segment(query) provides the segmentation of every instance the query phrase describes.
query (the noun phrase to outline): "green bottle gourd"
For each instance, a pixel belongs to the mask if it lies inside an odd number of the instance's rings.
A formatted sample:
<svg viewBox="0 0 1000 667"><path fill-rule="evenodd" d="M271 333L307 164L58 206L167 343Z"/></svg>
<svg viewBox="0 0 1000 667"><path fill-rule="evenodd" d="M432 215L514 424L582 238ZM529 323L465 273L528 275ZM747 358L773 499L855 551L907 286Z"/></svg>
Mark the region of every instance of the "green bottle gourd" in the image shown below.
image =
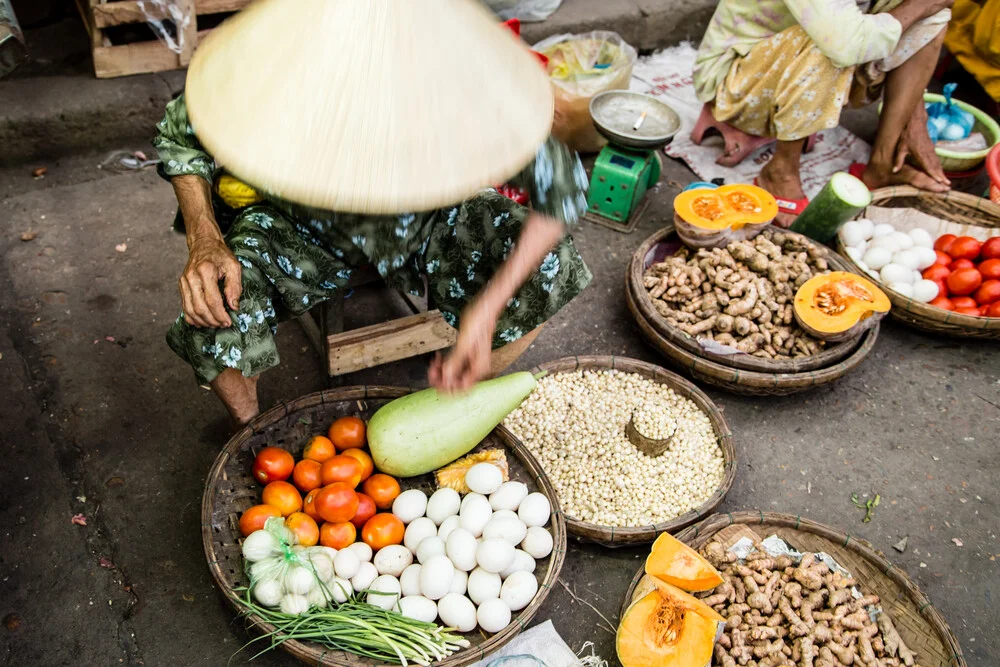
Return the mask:
<svg viewBox="0 0 1000 667"><path fill-rule="evenodd" d="M834 174L823 188L791 225L790 230L807 236L821 243L826 243L832 239L843 224L852 219L871 203L872 197L866 185L859 179L847 173L839 172Z"/></svg>

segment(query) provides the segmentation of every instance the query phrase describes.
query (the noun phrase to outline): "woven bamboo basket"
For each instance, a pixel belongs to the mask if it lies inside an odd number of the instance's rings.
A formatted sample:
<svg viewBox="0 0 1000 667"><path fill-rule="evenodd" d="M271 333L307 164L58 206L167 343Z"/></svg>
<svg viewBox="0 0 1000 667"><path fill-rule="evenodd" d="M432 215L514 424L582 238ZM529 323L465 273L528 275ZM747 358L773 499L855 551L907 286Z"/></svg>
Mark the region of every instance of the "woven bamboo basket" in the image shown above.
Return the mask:
<svg viewBox="0 0 1000 667"><path fill-rule="evenodd" d="M941 194L923 191L907 186L897 186L875 190L872 194L872 207L889 208L911 208L958 225L996 230L993 235L1000 235L1000 206L985 199L954 191ZM959 314L915 301L892 290L880 283L880 287L889 297L892 303L890 315L903 323L928 332L960 337L1000 339L1000 318L976 317ZM846 248L838 234L838 251L852 271L861 275L868 275L846 255ZM867 208L856 217L863 218L868 216L869 212Z"/></svg>
<svg viewBox="0 0 1000 667"><path fill-rule="evenodd" d="M694 385L675 374L655 365L629 358L610 356L575 356L556 360L539 365L534 371L546 371L553 374L589 369L612 369L637 374L669 387L678 394L691 400L709 417L719 441L724 460L724 473L721 485L701 506L669 521L642 527L621 527L605 526L586 522L564 514L569 534L581 541L596 543L608 547L618 547L649 543L663 532L673 533L693 524L716 509L730 489L735 478L737 465L732 433L722 412L708 396Z"/></svg>
<svg viewBox="0 0 1000 667"><path fill-rule="evenodd" d="M411 391L404 387L354 386L317 392L277 406L259 416L229 441L217 458L208 476L202 502L202 529L203 545L211 573L229 604L238 610L236 589L249 583L244 573L238 519L242 512L259 501L262 488L251 476L252 462L258 451L268 445L283 447L298 458L307 440L339 416L357 415L367 419L382 405ZM526 483L531 490L543 493L550 501L553 511L550 527L555 547L548 558L539 560L535 572L539 586L538 594L525 609L513 615L512 622L497 634L468 633L463 636L473 645L436 664L445 667L458 667L476 662L507 643L523 630L538 611L557 579L565 557L566 527L554 488L531 453L506 428L498 427L476 449L499 447L507 450L511 478ZM289 640L280 647L309 665L348 667L372 666L384 664L352 654L332 651L314 643ZM401 480L403 488L420 488L430 493L435 487L433 474ZM271 633L275 628L254 614L246 618L248 626L261 633Z"/></svg>
<svg viewBox="0 0 1000 667"><path fill-rule="evenodd" d="M644 271L654 263L674 254L682 245L673 228L669 226L658 231L646 239L633 255L627 271L626 287L631 286L633 299L649 324L661 335L677 346L693 354L724 366L765 373L796 373L828 367L850 355L857 347L861 339L861 335L838 344L832 344L816 355L784 360L770 360L746 354L719 354L703 348L695 338L672 325L656 310L652 299L642 285ZM827 251L826 257L832 271L851 271L849 267L835 252ZM782 233L798 237L822 248L819 244L793 232L782 229Z"/></svg>
<svg viewBox="0 0 1000 667"><path fill-rule="evenodd" d="M678 539L698 550L722 530L735 525L745 525L763 538L775 534L802 552L825 552L853 574L863 593L879 595L883 610L889 613L898 632L907 646L917 654L917 663L923 667L967 667L958 640L940 613L905 572L891 564L883 554L866 541L820 523L787 514L752 511L716 514L676 535ZM625 595L622 608L623 614L644 571L640 568Z"/></svg>
<svg viewBox="0 0 1000 667"><path fill-rule="evenodd" d="M850 356L826 368L795 373L766 373L728 367L692 353L677 345L661 334L647 321L635 302L633 289L627 283L625 292L627 304L643 336L649 344L658 350L695 380L733 393L756 396L783 396L810 390L833 382L843 377L860 364L872 350L878 335L880 325L876 325L863 334L859 343Z"/></svg>

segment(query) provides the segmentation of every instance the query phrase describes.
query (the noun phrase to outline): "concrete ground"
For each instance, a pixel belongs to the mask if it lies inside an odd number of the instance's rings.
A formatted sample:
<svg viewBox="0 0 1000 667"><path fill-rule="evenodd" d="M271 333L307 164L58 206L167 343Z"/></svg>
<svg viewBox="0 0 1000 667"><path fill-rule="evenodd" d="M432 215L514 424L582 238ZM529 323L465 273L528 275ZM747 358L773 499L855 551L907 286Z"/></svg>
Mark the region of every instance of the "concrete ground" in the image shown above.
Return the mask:
<svg viewBox="0 0 1000 667"><path fill-rule="evenodd" d="M205 474L228 434L222 407L201 388L165 345L162 333L178 311L176 278L185 261L184 241L169 229L174 205L171 189L151 172L121 174L97 168L103 153L48 161L44 179L31 178L32 163L0 171L0 386L4 387L0 409L5 459L0 476L2 662L6 665L204 665L245 664L248 655L235 653L249 637L214 587L201 549L199 507ZM739 457L738 477L721 510L760 509L799 514L830 524L870 541L910 574L950 622L971 666L984 667L1000 663L997 540L1000 409L1000 361L995 343L933 337L888 322L872 355L857 371L832 387L788 398L746 398L709 390L731 421ZM560 314L518 364L520 369L570 354L616 354L664 363L642 343L622 299L624 264L640 241L667 221L671 196L692 174L670 160L646 218L630 236L585 223L574 234L596 277L592 286ZM624 589L642 562L644 549L609 550L572 544L560 580L536 619L550 619L574 650L593 640L600 655L613 660L614 640L601 615L614 626ZM264 406L325 387L326 379L297 324L287 324L278 334L284 367L267 375L261 385ZM347 383L423 384L425 361L414 360L351 376ZM348 305L348 326L396 314L391 301L361 291ZM882 502L870 524L850 500L851 492L881 494ZM256 660L263 665L293 664L281 653ZM891 547L908 535L904 554Z"/></svg>

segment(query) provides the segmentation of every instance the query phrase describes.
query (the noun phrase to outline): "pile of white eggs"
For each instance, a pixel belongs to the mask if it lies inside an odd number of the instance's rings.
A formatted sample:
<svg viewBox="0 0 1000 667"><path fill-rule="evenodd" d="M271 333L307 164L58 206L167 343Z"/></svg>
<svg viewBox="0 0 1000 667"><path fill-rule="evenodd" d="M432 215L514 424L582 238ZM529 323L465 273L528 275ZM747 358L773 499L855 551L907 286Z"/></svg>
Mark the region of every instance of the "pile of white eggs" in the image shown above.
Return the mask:
<svg viewBox="0 0 1000 667"><path fill-rule="evenodd" d="M541 493L531 493L525 484L515 481L504 482L500 469L489 463L478 463L467 471L464 482L472 491L464 496L449 488L438 489L429 497L419 489L406 490L395 499L391 510L406 526L402 545L385 546L375 554L372 563L375 576L368 589L367 601L424 622L440 622L461 632L471 632L478 625L484 632L497 633L508 625L514 612L524 609L536 595L538 586L534 572L537 560L547 557L553 549L553 535L544 527L550 519L551 509L548 499Z"/></svg>
<svg viewBox="0 0 1000 667"><path fill-rule="evenodd" d="M928 303L939 295L939 286L933 281L924 279L921 272L934 264L937 259L931 235L924 229L916 228L905 232L899 231L890 223L875 223L867 218L845 222L839 233L848 257L869 275L895 292L919 302Z"/></svg>

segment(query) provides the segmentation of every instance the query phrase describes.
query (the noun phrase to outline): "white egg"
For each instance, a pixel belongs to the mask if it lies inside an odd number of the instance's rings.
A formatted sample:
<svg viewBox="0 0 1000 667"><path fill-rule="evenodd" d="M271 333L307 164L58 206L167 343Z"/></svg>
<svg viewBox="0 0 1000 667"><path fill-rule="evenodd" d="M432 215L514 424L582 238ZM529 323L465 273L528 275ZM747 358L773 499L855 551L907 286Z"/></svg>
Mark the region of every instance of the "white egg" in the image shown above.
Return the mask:
<svg viewBox="0 0 1000 667"><path fill-rule="evenodd" d="M888 288L907 298L911 298L914 296L913 289L913 284L909 282L894 282L889 283Z"/></svg>
<svg viewBox="0 0 1000 667"><path fill-rule="evenodd" d="M445 555L446 551L445 541L435 535L422 539L416 551L416 557L418 562L422 564L435 556Z"/></svg>
<svg viewBox="0 0 1000 667"><path fill-rule="evenodd" d="M877 281L881 280L878 272L868 268L864 271L869 277Z"/></svg>
<svg viewBox="0 0 1000 667"><path fill-rule="evenodd" d="M402 598L399 602L400 613L408 618L427 623L432 623L436 620L438 613L437 606L434 601L420 595L409 595Z"/></svg>
<svg viewBox="0 0 1000 667"><path fill-rule="evenodd" d="M498 598L493 598L482 603L477 610L477 620L479 625L485 632L494 633L501 631L511 622L511 611L507 604Z"/></svg>
<svg viewBox="0 0 1000 667"><path fill-rule="evenodd" d="M901 251L913 247L914 243L913 239L907 232L895 231L890 236L895 239Z"/></svg>
<svg viewBox="0 0 1000 667"><path fill-rule="evenodd" d="M865 240L871 239L874 233L874 224L870 219L858 218L855 222L861 227Z"/></svg>
<svg viewBox="0 0 1000 667"><path fill-rule="evenodd" d="M505 510L516 511L520 504L529 492L528 488L524 483L516 481L508 481L503 484L489 496L489 502L494 511Z"/></svg>
<svg viewBox="0 0 1000 667"><path fill-rule="evenodd" d="M848 221L840 228L840 237L844 244L849 247L854 247L858 246L866 240L863 227L856 221Z"/></svg>
<svg viewBox="0 0 1000 667"><path fill-rule="evenodd" d="M939 287L936 282L930 280L922 279L913 284L913 293L912 298L921 303L928 303L937 297L939 293Z"/></svg>
<svg viewBox="0 0 1000 667"><path fill-rule="evenodd" d="M933 265L937 260L936 252L932 248L921 246L916 246L910 250L917 257L917 264L916 268L919 270L923 270Z"/></svg>
<svg viewBox="0 0 1000 667"><path fill-rule="evenodd" d="M354 591L351 581L340 577L335 577L328 585L334 600L338 603L344 603L351 597Z"/></svg>
<svg viewBox="0 0 1000 667"><path fill-rule="evenodd" d="M914 246L929 248L933 248L933 239L929 232L921 228L914 228L907 232L913 242Z"/></svg>
<svg viewBox="0 0 1000 667"><path fill-rule="evenodd" d="M876 237L871 242L870 247L875 248L883 248L894 253L902 249L896 238L890 234L889 236Z"/></svg>
<svg viewBox="0 0 1000 667"><path fill-rule="evenodd" d="M336 576L340 578L348 580L355 576L360 568L361 562L355 552L345 549L341 549L334 558L334 565Z"/></svg>
<svg viewBox="0 0 1000 667"><path fill-rule="evenodd" d="M916 254L909 250L901 250L895 253L894 252L892 263L900 265L912 270L916 270L919 262Z"/></svg>
<svg viewBox="0 0 1000 667"><path fill-rule="evenodd" d="M523 572L515 572L504 581L501 590L500 599L507 603L511 611L519 611L528 605L534 597L538 589L537 581L533 573Z"/></svg>
<svg viewBox="0 0 1000 667"><path fill-rule="evenodd" d="M503 538L484 539L477 548L476 559L479 566L490 572L498 573L510 566L513 561L515 546Z"/></svg>
<svg viewBox="0 0 1000 667"><path fill-rule="evenodd" d="M489 495L498 489L503 482L503 476L499 468L491 463L485 462L473 465L467 472L464 479L466 484L469 488L473 492L485 495Z"/></svg>
<svg viewBox="0 0 1000 667"><path fill-rule="evenodd" d="M872 236L877 238L891 234L896 231L894 225L887 223L874 224Z"/></svg>
<svg viewBox="0 0 1000 667"><path fill-rule="evenodd" d="M476 608L469 599L461 595L450 593L438 601L438 614L445 625L454 628L460 632L471 632L477 626Z"/></svg>
<svg viewBox="0 0 1000 667"><path fill-rule="evenodd" d="M525 525L529 528L533 526L543 526L548 522L551 512L551 507L547 498L542 493L536 492L528 495L522 502L518 510L518 516Z"/></svg>
<svg viewBox="0 0 1000 667"><path fill-rule="evenodd" d="M368 589L379 575L377 569L372 563L366 562L362 562L357 573L352 577L351 582L352 587L355 592L360 592Z"/></svg>
<svg viewBox="0 0 1000 667"><path fill-rule="evenodd" d="M914 270L912 276L913 276L909 283L913 284L923 279L922 272L918 270Z"/></svg>
<svg viewBox="0 0 1000 667"><path fill-rule="evenodd" d="M511 510L501 509L494 512L491 519L514 519L519 520L516 510ZM518 504L520 505L520 501Z"/></svg>
<svg viewBox="0 0 1000 667"><path fill-rule="evenodd" d="M457 528L451 532L446 541L446 552L447 556L456 568L467 572L476 567L477 560L476 555L478 544L475 535L463 528Z"/></svg>
<svg viewBox="0 0 1000 667"><path fill-rule="evenodd" d="M421 594L431 600L439 600L449 592L455 572L455 567L447 556L438 556L421 565L419 576L419 581Z"/></svg>
<svg viewBox="0 0 1000 667"><path fill-rule="evenodd" d="M412 564L404 570L400 577L401 591L404 596L415 596L420 595L419 575L421 568L421 564Z"/></svg>
<svg viewBox="0 0 1000 667"><path fill-rule="evenodd" d="M518 544L524 539L527 529L520 519L514 519L503 517L498 519L494 516L483 529L483 539L502 538L514 545Z"/></svg>
<svg viewBox="0 0 1000 667"><path fill-rule="evenodd" d="M422 491L418 489L411 489L401 493L393 502L392 507L392 513L398 517L404 524L408 524L416 519L424 516L428 502L426 494Z"/></svg>
<svg viewBox="0 0 1000 667"><path fill-rule="evenodd" d="M456 515L447 518L442 522L437 532L437 536L446 541L448 537L453 530L460 527L460 518Z"/></svg>
<svg viewBox="0 0 1000 667"><path fill-rule="evenodd" d="M406 548L415 553L421 542L428 537L437 536L437 528L432 520L426 517L420 517L413 520L405 529L403 543Z"/></svg>
<svg viewBox="0 0 1000 667"><path fill-rule="evenodd" d="M390 575L394 577L399 577L405 569L413 563L413 556L409 549L401 545L390 545L382 548L374 555L373 563L380 575Z"/></svg>
<svg viewBox="0 0 1000 667"><path fill-rule="evenodd" d="M896 283L911 283L913 280L913 269L908 268L894 263L890 263L882 267L879 273L881 281L887 284Z"/></svg>
<svg viewBox="0 0 1000 667"><path fill-rule="evenodd" d="M846 247L845 252L846 256L851 259L854 263L859 265L864 263L863 258L864 253L858 248L852 247Z"/></svg>
<svg viewBox="0 0 1000 667"><path fill-rule="evenodd" d="M465 596L467 589L468 574L460 570L456 570L454 575L449 593L454 593Z"/></svg>
<svg viewBox="0 0 1000 667"><path fill-rule="evenodd" d="M525 537L521 545L522 550L535 559L541 559L547 557L551 552L553 548L553 539L549 531L541 527L534 526L528 529Z"/></svg>
<svg viewBox="0 0 1000 667"><path fill-rule="evenodd" d="M495 573L489 572L481 568L475 568L468 576L467 588L468 596L477 605L488 599L492 598L499 597L502 584L502 580L501 576Z"/></svg>
<svg viewBox="0 0 1000 667"><path fill-rule="evenodd" d="M872 270L877 271L887 264L891 262L892 256L892 252L887 249L883 248L872 247L867 250L863 257L864 263Z"/></svg>
<svg viewBox="0 0 1000 667"><path fill-rule="evenodd" d="M535 560L527 553L520 549L515 549L514 558L512 564L500 573L501 578L505 579L515 572L521 571L534 572L536 565Z"/></svg>
<svg viewBox="0 0 1000 667"><path fill-rule="evenodd" d="M431 495L426 508L426 516L438 526L449 517L457 515L459 511L461 503L460 495L455 490L448 488L440 488Z"/></svg>
<svg viewBox="0 0 1000 667"><path fill-rule="evenodd" d="M470 493L463 499L459 515L461 527L472 533L474 537L479 537L482 533L483 529L492 516L492 509L487 498L480 494L474 493Z"/></svg>
<svg viewBox="0 0 1000 667"><path fill-rule="evenodd" d="M345 548L354 552L358 557L360 562L371 562L373 555L373 550L368 544L362 541L358 541Z"/></svg>
<svg viewBox="0 0 1000 667"><path fill-rule="evenodd" d="M400 584L397 578L389 575L381 575L372 582L366 598L367 603L381 608L387 610L391 610L396 607L401 595L401 589Z"/></svg>

